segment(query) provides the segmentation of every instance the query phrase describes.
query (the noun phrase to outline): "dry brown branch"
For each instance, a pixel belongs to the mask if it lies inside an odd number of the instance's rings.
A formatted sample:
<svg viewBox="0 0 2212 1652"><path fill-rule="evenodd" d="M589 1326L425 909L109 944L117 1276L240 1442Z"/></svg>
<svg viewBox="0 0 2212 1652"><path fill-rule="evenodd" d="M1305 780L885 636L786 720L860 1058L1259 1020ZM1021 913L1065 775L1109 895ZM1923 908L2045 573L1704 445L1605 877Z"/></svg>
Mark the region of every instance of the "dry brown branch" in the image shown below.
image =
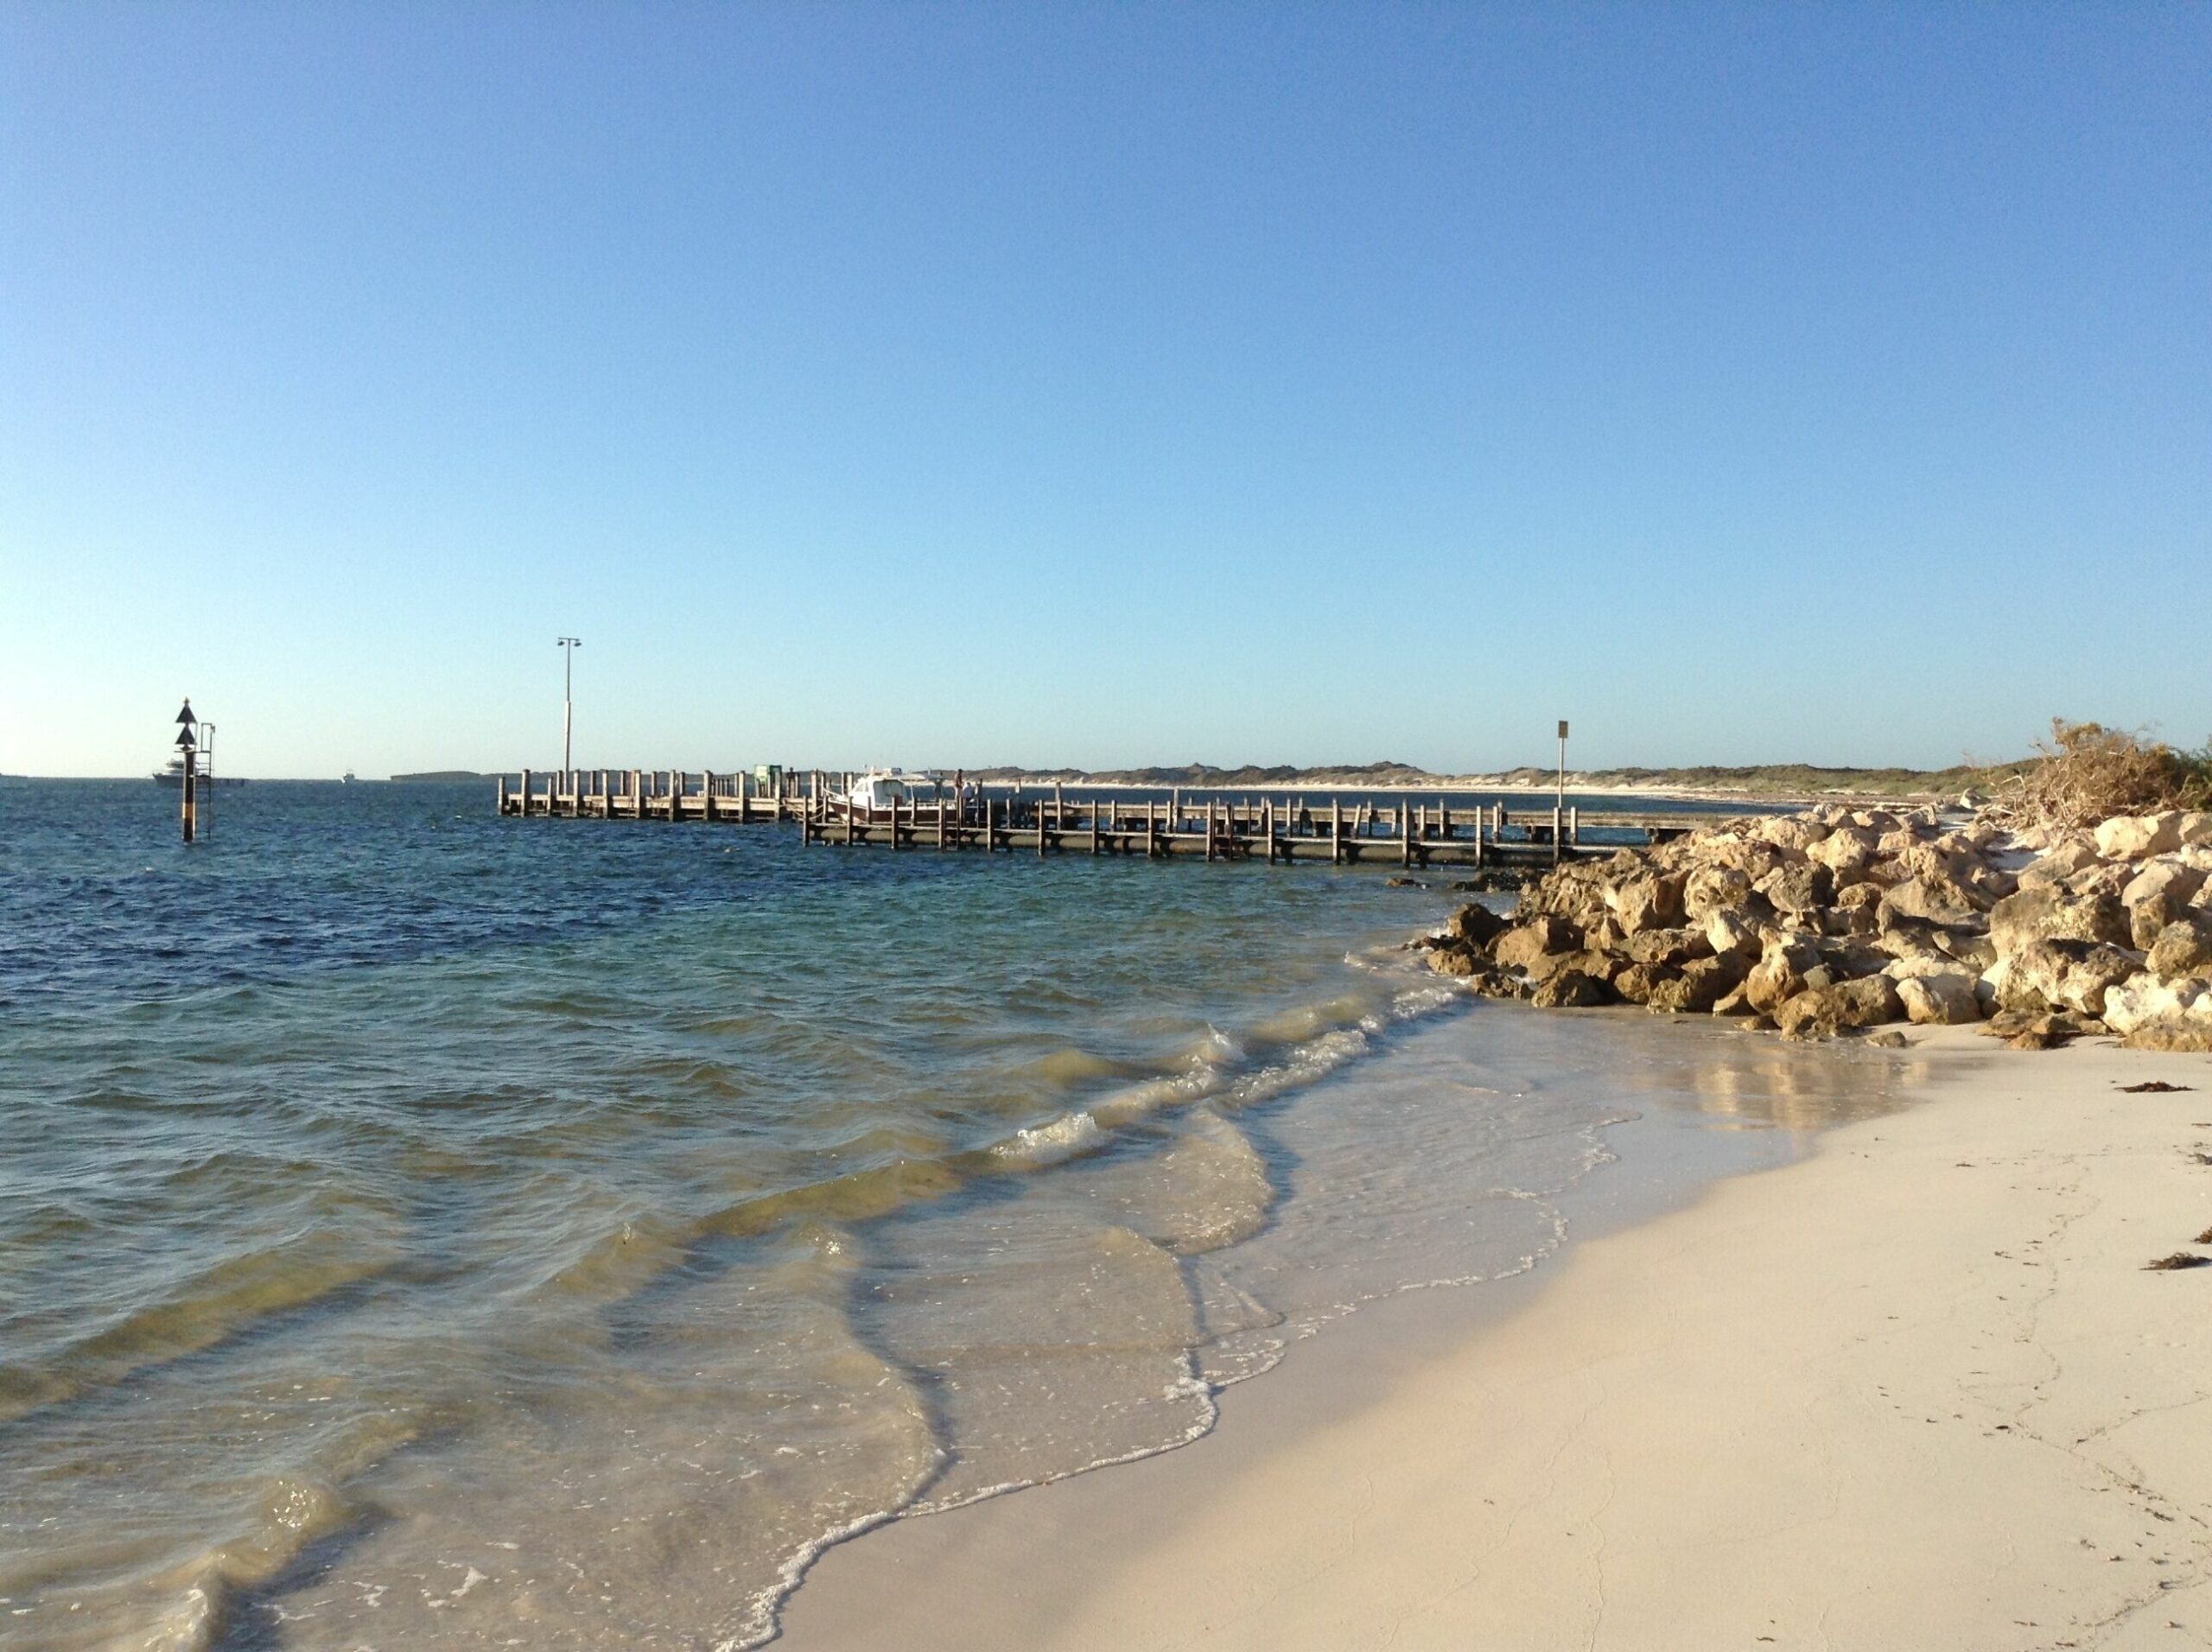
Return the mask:
<svg viewBox="0 0 2212 1652"><path fill-rule="evenodd" d="M2014 829L2087 828L2117 815L2152 813L2169 809L2212 807L2212 756L2179 752L2164 743L2091 722L2071 723L2054 718L2050 740L2037 743L2037 759L2001 782L1990 810Z"/></svg>

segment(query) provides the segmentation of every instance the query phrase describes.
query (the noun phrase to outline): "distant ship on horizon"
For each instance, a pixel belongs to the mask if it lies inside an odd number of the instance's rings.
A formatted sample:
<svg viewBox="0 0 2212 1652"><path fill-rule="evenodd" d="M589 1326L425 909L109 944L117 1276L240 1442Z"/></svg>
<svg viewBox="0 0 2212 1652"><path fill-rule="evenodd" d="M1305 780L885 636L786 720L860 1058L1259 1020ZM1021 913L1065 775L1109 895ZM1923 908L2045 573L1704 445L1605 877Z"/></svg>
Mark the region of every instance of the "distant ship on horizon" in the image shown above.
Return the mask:
<svg viewBox="0 0 2212 1652"><path fill-rule="evenodd" d="M184 773L184 763L181 754L171 756L164 769L151 774L154 784L170 789L181 789ZM203 773L194 775L201 783L226 787L245 785L249 783L247 778L232 776L209 777Z"/></svg>

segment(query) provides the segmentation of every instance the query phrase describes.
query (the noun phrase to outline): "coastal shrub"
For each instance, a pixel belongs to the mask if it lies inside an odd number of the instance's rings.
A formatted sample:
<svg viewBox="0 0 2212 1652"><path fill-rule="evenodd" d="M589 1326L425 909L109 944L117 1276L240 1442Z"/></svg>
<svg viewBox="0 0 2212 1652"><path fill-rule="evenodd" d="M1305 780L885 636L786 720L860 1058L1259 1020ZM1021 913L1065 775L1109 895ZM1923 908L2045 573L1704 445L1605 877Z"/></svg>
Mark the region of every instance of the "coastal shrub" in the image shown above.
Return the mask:
<svg viewBox="0 0 2212 1652"><path fill-rule="evenodd" d="M2054 718L2050 740L2037 743L2036 758L2004 778L1993 801L1992 810L2015 828L2086 829L2113 816L2212 807L2212 748L2190 753L2138 734Z"/></svg>

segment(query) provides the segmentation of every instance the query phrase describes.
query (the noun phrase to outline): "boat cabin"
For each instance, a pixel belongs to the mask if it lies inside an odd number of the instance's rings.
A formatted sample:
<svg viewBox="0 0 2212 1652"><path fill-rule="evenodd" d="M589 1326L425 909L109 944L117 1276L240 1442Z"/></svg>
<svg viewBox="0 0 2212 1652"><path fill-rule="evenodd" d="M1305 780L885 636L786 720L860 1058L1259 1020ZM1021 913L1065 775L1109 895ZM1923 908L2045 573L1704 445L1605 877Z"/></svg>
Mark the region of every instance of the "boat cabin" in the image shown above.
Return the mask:
<svg viewBox="0 0 2212 1652"><path fill-rule="evenodd" d="M907 773L899 770L871 771L855 778L845 798L846 805L859 819L888 818L894 802L909 812L917 802L942 796L944 784L933 775Z"/></svg>

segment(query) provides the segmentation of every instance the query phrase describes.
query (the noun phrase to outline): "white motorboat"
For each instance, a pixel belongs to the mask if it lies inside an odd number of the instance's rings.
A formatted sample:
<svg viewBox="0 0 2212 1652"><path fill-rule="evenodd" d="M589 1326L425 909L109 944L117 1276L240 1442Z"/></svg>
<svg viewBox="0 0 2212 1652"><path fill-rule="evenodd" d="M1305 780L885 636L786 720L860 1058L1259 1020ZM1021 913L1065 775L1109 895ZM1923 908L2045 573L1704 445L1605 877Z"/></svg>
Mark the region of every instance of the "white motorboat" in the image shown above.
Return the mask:
<svg viewBox="0 0 2212 1652"><path fill-rule="evenodd" d="M890 819L895 804L901 812L911 815L917 803L940 801L946 796L947 787L940 776L892 769L870 771L856 778L842 800L847 810L857 820Z"/></svg>

